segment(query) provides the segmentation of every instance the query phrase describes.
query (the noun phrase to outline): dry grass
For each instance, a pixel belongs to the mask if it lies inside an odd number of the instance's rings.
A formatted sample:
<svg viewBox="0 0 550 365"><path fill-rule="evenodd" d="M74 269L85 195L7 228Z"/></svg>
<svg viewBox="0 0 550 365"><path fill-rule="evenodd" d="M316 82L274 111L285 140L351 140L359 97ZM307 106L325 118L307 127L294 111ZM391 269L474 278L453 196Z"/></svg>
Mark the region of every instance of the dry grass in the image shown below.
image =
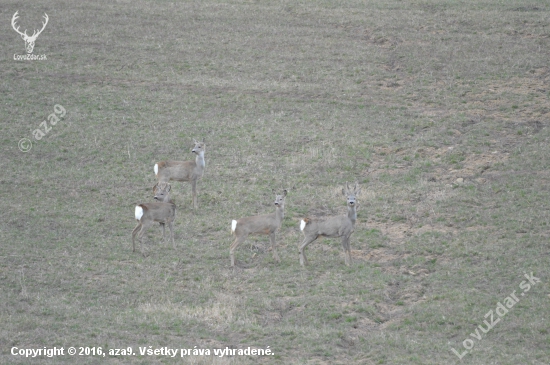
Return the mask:
<svg viewBox="0 0 550 365"><path fill-rule="evenodd" d="M0 363L28 363L9 354L12 347L101 346L105 349L145 346L179 348L271 348L276 356L219 358L189 357L182 361L193 364L437 364L458 362L450 347L458 349L496 304L517 289L526 271L542 279L461 361L470 364L545 364L550 356L548 262L550 178L549 162L550 87L548 5L541 1L429 1L213 2L120 1L73 4L50 0L24 8L11 2L2 9L6 26L17 9L29 30L46 11L51 21L36 42L34 54L47 54L48 61L20 62L10 56L24 53L23 41L10 29L0 35L2 121L0 125L0 196L4 205L0 218ZM146 257L130 252L134 204L151 200L154 162L165 159L191 159L192 138L206 138L206 173L199 185L199 211L192 211L189 184L173 183L172 194L178 206L175 228L176 250L160 240L161 230L147 232ZM357 181L362 185L357 226L351 240L354 265L346 268L340 243L326 238L308 246L309 268L300 269L297 248L301 235L297 227L300 217L345 214L342 183ZM272 260L267 237L251 238L236 251L237 268L229 267L230 223L234 218L273 211L271 189L288 188L284 223L278 236L280 265ZM20 152L16 142L31 135L57 103L64 106L68 115L27 153ZM112 363L170 363L169 357L109 357ZM104 363L105 358L60 356L55 362ZM32 363L54 362L43 358Z"/></svg>

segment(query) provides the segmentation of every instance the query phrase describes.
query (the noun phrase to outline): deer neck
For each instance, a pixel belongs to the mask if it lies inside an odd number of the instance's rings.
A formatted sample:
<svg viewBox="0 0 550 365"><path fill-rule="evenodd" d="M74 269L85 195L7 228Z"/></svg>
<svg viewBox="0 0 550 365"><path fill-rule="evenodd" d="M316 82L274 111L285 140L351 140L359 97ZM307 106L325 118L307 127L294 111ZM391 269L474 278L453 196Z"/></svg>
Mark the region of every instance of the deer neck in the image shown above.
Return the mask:
<svg viewBox="0 0 550 365"><path fill-rule="evenodd" d="M351 221L354 226L357 218L356 210L356 207L355 205L353 206L348 206L348 217Z"/></svg>
<svg viewBox="0 0 550 365"><path fill-rule="evenodd" d="M204 151L202 151L198 154L197 155L195 161L197 166L204 169L205 165Z"/></svg>
<svg viewBox="0 0 550 365"><path fill-rule="evenodd" d="M280 225L283 220L284 216L284 206L277 206L276 208L275 217L279 224Z"/></svg>
<svg viewBox="0 0 550 365"><path fill-rule="evenodd" d="M171 199L167 196L165 196L164 199L160 200L161 199L155 199L157 203L158 202L167 203L174 204Z"/></svg>

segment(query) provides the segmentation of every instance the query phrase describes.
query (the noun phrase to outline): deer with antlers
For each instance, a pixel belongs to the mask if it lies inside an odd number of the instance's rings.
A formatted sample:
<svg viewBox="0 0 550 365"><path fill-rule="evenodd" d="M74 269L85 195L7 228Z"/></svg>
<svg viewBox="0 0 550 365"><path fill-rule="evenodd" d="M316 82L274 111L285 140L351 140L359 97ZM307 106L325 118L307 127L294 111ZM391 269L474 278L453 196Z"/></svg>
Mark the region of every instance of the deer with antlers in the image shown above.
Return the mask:
<svg viewBox="0 0 550 365"><path fill-rule="evenodd" d="M342 244L345 252L345 265L351 265L350 235L354 232L355 223L357 218L356 209L357 202L356 197L361 191L356 182L353 191L346 182L346 190L342 188L342 194L347 197L347 202L348 212L347 216L337 216L328 218L323 220L307 218L302 219L300 223L300 229L304 235L304 239L299 246L300 265L305 266L307 261L304 251L307 246L321 236L332 238L342 237Z"/></svg>
<svg viewBox="0 0 550 365"><path fill-rule="evenodd" d="M35 42L37 38L45 28L48 22L49 18L46 12L44 16L45 21L43 23L42 29L38 31L39 30L34 30L33 35L29 36L26 34L27 30L23 32L19 31L19 26L16 27L16 22L19 17L18 14L18 10L13 16L11 23L13 28L16 32L20 34L25 43L26 52L30 54L32 53L35 45Z"/></svg>
<svg viewBox="0 0 550 365"><path fill-rule="evenodd" d="M246 217L236 220L232 220L231 231L236 237L230 248L231 267L235 265L235 260L234 253L237 247L251 234L256 234L269 235L274 259L279 263L280 260L276 250L276 233L281 227L284 216L284 202L287 194L287 190L283 190L283 194L276 196L274 204L276 209L274 213L269 214Z"/></svg>
<svg viewBox="0 0 550 365"><path fill-rule="evenodd" d="M163 231L163 240L166 241L165 234L165 225L168 225L173 246L175 248L173 229L173 223L175 219L176 207L174 202L169 199L169 193L171 189L171 185L168 183L157 183L153 189L154 195L154 199L158 201L156 202L140 204L135 207L135 219L139 222L132 232L133 253L135 250L135 239L137 234L140 244L140 250L143 256L142 243L143 233L155 222L159 222L161 224Z"/></svg>
<svg viewBox="0 0 550 365"><path fill-rule="evenodd" d="M205 150L206 146L204 142L199 142L194 139L195 144L191 151L192 153L196 154L195 161L161 161L154 165L154 171L159 183L163 182L167 182L171 180L184 182L186 181L190 183L192 188L193 209L198 209L197 194L197 181L201 179L204 173L205 167Z"/></svg>

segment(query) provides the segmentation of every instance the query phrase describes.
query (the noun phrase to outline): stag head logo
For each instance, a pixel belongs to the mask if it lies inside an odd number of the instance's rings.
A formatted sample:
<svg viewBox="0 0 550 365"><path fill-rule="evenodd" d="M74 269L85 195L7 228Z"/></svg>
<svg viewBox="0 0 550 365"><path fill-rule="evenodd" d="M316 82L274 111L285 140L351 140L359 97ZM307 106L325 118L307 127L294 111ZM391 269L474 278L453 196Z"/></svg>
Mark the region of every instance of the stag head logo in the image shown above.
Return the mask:
<svg viewBox="0 0 550 365"><path fill-rule="evenodd" d="M19 26L16 26L16 22L19 17L18 14L18 11L13 15L11 23L14 30L19 34L25 42L26 53L31 54L34 48L35 42L37 38L45 28L47 24L49 19L47 14L44 15L45 22L43 22L42 30L34 30L34 31L31 37L26 34L27 30L23 32L19 31Z"/></svg>

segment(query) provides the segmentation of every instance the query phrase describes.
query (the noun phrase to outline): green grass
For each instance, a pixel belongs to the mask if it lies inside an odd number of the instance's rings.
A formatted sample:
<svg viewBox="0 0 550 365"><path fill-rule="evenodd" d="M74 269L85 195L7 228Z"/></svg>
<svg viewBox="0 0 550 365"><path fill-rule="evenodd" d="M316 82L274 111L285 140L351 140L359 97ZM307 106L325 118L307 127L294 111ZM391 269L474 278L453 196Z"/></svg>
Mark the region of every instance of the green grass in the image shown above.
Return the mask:
<svg viewBox="0 0 550 365"><path fill-rule="evenodd" d="M51 20L36 42L34 54L47 54L47 61L14 61L12 55L25 53L23 40L9 28L1 37L0 195L3 205L0 221L0 363L105 363L175 363L166 356L66 356L31 360L10 355L11 348L102 346L104 352L114 348L164 347L181 349L270 348L275 356L188 356L181 362L193 364L518 364L544 364L550 358L548 254L550 185L549 146L550 90L548 4L542 1L320 1L272 2L263 1L185 2L146 1L67 4L49 0L30 8L5 7L5 23L19 9L21 26L31 29L46 11ZM131 251L134 205L152 200L153 164L161 159L191 159L192 138L206 140L206 173L199 185L199 211L192 211L189 184L173 182L172 195L178 207L175 228L176 250L161 241L158 226L146 233L146 258ZM357 225L351 240L353 265L346 268L340 240L319 239L307 248L308 268L299 267L299 218L346 213L342 184L356 181L362 185ZM229 266L230 221L244 216L272 212L273 190L287 189L285 219L277 239L281 264L273 261L267 237L250 237L236 252L237 268ZM470 336L490 312L532 272L541 279L480 341ZM32 135L58 103L68 112L39 142ZM463 352L462 341L472 338L475 347L460 361L450 348ZM22 137L32 139L32 149L24 154L16 146Z"/></svg>

